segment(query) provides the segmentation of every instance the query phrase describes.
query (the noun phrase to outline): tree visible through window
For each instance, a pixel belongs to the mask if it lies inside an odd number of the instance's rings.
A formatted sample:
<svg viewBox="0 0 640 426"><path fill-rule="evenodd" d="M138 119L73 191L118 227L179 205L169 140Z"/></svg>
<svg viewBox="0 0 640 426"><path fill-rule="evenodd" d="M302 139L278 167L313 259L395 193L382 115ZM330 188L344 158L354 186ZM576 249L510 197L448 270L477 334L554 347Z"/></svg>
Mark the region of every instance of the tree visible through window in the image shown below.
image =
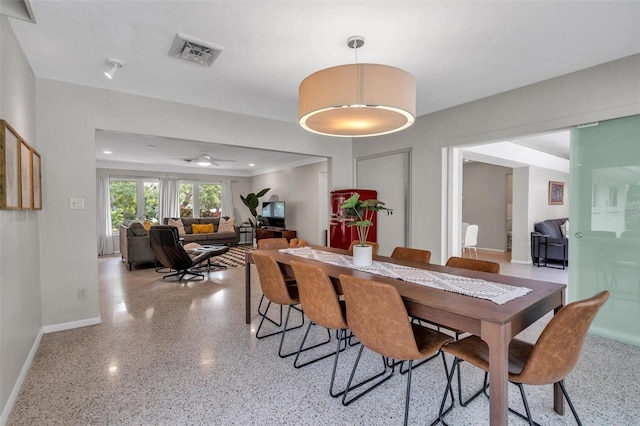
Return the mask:
<svg viewBox="0 0 640 426"><path fill-rule="evenodd" d="M124 221L136 219L137 197L137 181L111 181L110 184L111 211L112 231L118 231L120 226Z"/></svg>
<svg viewBox="0 0 640 426"><path fill-rule="evenodd" d="M215 217L220 215L221 199L221 186L216 184L181 183L179 191L180 207L180 217Z"/></svg>
<svg viewBox="0 0 640 426"><path fill-rule="evenodd" d="M159 188L158 182L146 181L142 180L111 180L110 185L111 211L112 231L118 232L121 224L128 221L137 220L148 220L152 222L158 222Z"/></svg>

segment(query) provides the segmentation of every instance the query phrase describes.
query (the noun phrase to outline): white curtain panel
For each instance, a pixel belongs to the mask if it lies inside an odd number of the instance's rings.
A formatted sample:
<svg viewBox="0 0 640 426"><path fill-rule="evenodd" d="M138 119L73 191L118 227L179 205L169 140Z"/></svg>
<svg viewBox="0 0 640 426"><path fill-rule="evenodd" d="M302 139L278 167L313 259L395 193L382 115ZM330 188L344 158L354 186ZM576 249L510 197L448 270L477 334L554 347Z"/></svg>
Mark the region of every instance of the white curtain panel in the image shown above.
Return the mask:
<svg viewBox="0 0 640 426"><path fill-rule="evenodd" d="M223 180L222 184L221 193L221 216L234 217L234 208L232 191L231 186L231 180Z"/></svg>
<svg viewBox="0 0 640 426"><path fill-rule="evenodd" d="M180 213L179 206L179 179L165 177L159 179L159 222L162 223L164 218L178 218Z"/></svg>
<svg viewBox="0 0 640 426"><path fill-rule="evenodd" d="M109 183L109 174L97 173L97 210L98 244L98 254L101 255L113 254L113 238L111 218L110 196Z"/></svg>

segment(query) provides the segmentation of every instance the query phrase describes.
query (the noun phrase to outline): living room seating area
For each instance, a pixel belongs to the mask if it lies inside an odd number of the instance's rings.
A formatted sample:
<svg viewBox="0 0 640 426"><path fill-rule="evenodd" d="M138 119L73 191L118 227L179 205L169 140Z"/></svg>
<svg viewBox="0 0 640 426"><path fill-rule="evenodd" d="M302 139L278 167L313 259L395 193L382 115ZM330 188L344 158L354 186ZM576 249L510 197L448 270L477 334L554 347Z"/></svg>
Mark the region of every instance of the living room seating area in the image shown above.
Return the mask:
<svg viewBox="0 0 640 426"><path fill-rule="evenodd" d="M202 245L237 245L240 241L240 229L234 225L234 218L222 217L209 217L207 218L165 218L163 222L167 225L177 226L180 237L183 243L196 243ZM128 268L131 272L133 264L151 263L156 261L156 257L150 245L148 229L141 223L136 221L120 225L120 249L122 260L128 264Z"/></svg>

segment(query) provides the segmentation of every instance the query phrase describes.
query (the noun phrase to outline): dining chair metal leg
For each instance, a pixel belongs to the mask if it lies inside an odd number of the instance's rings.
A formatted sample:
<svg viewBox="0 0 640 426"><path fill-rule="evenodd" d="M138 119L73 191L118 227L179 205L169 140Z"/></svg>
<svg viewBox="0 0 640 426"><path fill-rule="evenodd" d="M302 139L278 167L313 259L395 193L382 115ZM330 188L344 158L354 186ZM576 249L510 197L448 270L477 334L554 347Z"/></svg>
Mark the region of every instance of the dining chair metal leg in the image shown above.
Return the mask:
<svg viewBox="0 0 640 426"><path fill-rule="evenodd" d="M270 319L265 314L261 320L257 331L256 332L256 338L260 339L268 337L279 334L283 334L287 331L293 330L302 327L304 324L304 316L305 315L301 314L301 324L287 329L287 324L285 320L285 327L281 330L276 331L265 335L260 336L259 334L262 328L265 318L272 322L274 321ZM272 302L270 300L264 313L268 312L270 306ZM288 319L292 306L289 306L287 313L287 319Z"/></svg>
<svg viewBox="0 0 640 426"><path fill-rule="evenodd" d="M316 344L307 348L304 348L304 344L313 325L317 325L313 322L309 320L309 324L302 340L294 362L294 368L300 368L316 362L329 357L335 354L333 351L329 353L319 357L303 363L297 364L301 353L314 348L328 344L331 340L331 333L329 329L326 329L328 334L328 339L325 341Z"/></svg>
<svg viewBox="0 0 640 426"><path fill-rule="evenodd" d="M302 323L298 326L287 329L287 327L290 316L291 311L294 306L290 305L287 311L286 318L285 317L284 327L282 331L278 354L282 358L286 358L290 356L294 355L298 353L298 351L293 351L287 354L282 354L282 349L284 342L286 331L293 330L302 327L304 324L304 315L302 315Z"/></svg>
<svg viewBox="0 0 640 426"><path fill-rule="evenodd" d="M393 374L393 368L389 374L386 374L388 369L387 362L384 356L382 357L384 368L382 372L378 373L359 383L353 386L351 384L355 375L360 358L364 349L364 344L360 348L360 349L353 368L346 388L343 394L342 405L347 406L388 380ZM360 387L380 377L384 377L368 388L351 399L347 399L348 394L350 391Z"/></svg>
<svg viewBox="0 0 640 426"><path fill-rule="evenodd" d="M580 420L573 404L568 394L564 385L564 380L562 380L556 383L560 384L559 385L564 396L567 401L569 406L576 421L579 426L583 426Z"/></svg>
<svg viewBox="0 0 640 426"><path fill-rule="evenodd" d="M347 347L348 342L353 335L347 336L346 330L342 329L337 330L338 334L338 341L336 349L332 375L331 377L329 393L331 397L335 398L343 395L346 389L339 392L334 392L334 385L337 368L339 358L339 354ZM344 348L340 349L342 340L344 343Z"/></svg>
<svg viewBox="0 0 640 426"><path fill-rule="evenodd" d="M483 393L488 396L486 392L488 388L488 373L485 372L484 375L483 385L481 389L480 389L465 401L463 400L462 393L462 387L461 370L460 365L463 360L456 358L458 362L454 364L454 368L457 367L457 374L458 390L459 404L463 407L465 407Z"/></svg>

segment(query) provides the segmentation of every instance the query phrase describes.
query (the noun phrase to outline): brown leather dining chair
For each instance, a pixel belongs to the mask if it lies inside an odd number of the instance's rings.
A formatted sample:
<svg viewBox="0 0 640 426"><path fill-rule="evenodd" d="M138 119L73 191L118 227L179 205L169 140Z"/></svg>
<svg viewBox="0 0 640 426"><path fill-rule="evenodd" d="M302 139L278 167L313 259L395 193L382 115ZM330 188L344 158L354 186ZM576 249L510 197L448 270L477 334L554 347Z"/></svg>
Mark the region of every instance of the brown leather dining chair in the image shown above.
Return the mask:
<svg viewBox="0 0 640 426"><path fill-rule="evenodd" d="M302 320L300 325L289 328L287 329L292 308L300 303L297 286L291 286L286 284L278 263L269 255L256 250L251 253L257 268L261 288L265 297L269 302L263 315L256 333L256 338L260 339L281 333L281 339L278 353L280 357L284 358L296 354L297 350L287 354L282 354L282 349L286 332L304 326L304 316L300 308ZM267 313L272 303L278 304L282 306L288 306L286 317L282 329L265 335L260 336L260 332L267 317Z"/></svg>
<svg viewBox="0 0 640 426"><path fill-rule="evenodd" d="M333 284L323 270L315 266L296 261L290 261L297 282L302 309L310 321L294 362L294 367L299 368L335 355L329 388L329 394L333 397L339 397L344 391L334 393L334 384L338 362L340 352L346 348L348 339L347 334L348 327L346 318L344 301L340 301ZM303 363L298 364L299 359L304 347L308 334L314 324L333 330L337 330L337 346L335 351Z"/></svg>
<svg viewBox="0 0 640 426"><path fill-rule="evenodd" d="M379 246L378 242L373 242L367 241L366 244L372 246L372 255L374 255L374 256L378 254ZM350 255L354 254L353 253L353 247L360 244L360 240L355 240L354 242L353 240L348 250Z"/></svg>
<svg viewBox="0 0 640 426"><path fill-rule="evenodd" d="M385 375L387 368L387 358L408 361L407 384L405 402L404 425L408 423L408 415L411 385L412 365L414 360L420 360L442 354L446 374L446 362L441 349L444 344L452 340L452 337L434 330L410 322L404 303L397 289L392 285L342 274L339 278L343 290L347 312L347 323L354 334L362 344L349 379L342 401L343 405L349 404L387 380L394 374L394 368L383 378L362 393L348 400L348 393L354 388L351 386L364 346L383 356Z"/></svg>
<svg viewBox="0 0 640 426"><path fill-rule="evenodd" d="M257 241L257 250L276 250L289 248L289 243L286 238L265 238ZM286 284L296 286L295 278L283 273ZM262 316L264 316L266 311L262 311L262 308L264 300L264 293L260 300L258 307L258 313ZM280 310L280 321L278 324L269 318L266 319L270 321L279 326L281 325L282 317L282 307Z"/></svg>
<svg viewBox="0 0 640 426"><path fill-rule="evenodd" d="M286 238L264 238L266 239L261 239L257 241L257 250L261 250L282 249L289 248L289 243Z"/></svg>
<svg viewBox="0 0 640 426"><path fill-rule="evenodd" d="M446 266L455 267L469 270L473 270L483 272L487 272L496 274L500 274L500 264L495 262L488 261L469 258L454 257L450 257L446 263Z"/></svg>
<svg viewBox="0 0 640 426"><path fill-rule="evenodd" d="M510 382L516 384L519 388L526 414L526 416L510 408L509 411L528 421L530 425L534 424L524 390L523 385L545 385L557 383L567 401L577 423L581 425L579 417L563 383L564 378L572 371L577 363L589 327L599 310L609 297L609 291L602 291L588 299L571 303L560 309L545 327L535 344L516 339L512 340L509 347L508 373ZM460 362L465 361L485 371L485 384L489 367L489 349L487 344L478 336L470 336L444 346L443 351L455 356L452 369L449 374L447 390L451 389L451 380L455 370L460 368ZM448 393L445 391L443 407Z"/></svg>
<svg viewBox="0 0 640 426"><path fill-rule="evenodd" d="M390 256L395 259L401 259L430 264L431 251L412 248L404 247L396 247Z"/></svg>

